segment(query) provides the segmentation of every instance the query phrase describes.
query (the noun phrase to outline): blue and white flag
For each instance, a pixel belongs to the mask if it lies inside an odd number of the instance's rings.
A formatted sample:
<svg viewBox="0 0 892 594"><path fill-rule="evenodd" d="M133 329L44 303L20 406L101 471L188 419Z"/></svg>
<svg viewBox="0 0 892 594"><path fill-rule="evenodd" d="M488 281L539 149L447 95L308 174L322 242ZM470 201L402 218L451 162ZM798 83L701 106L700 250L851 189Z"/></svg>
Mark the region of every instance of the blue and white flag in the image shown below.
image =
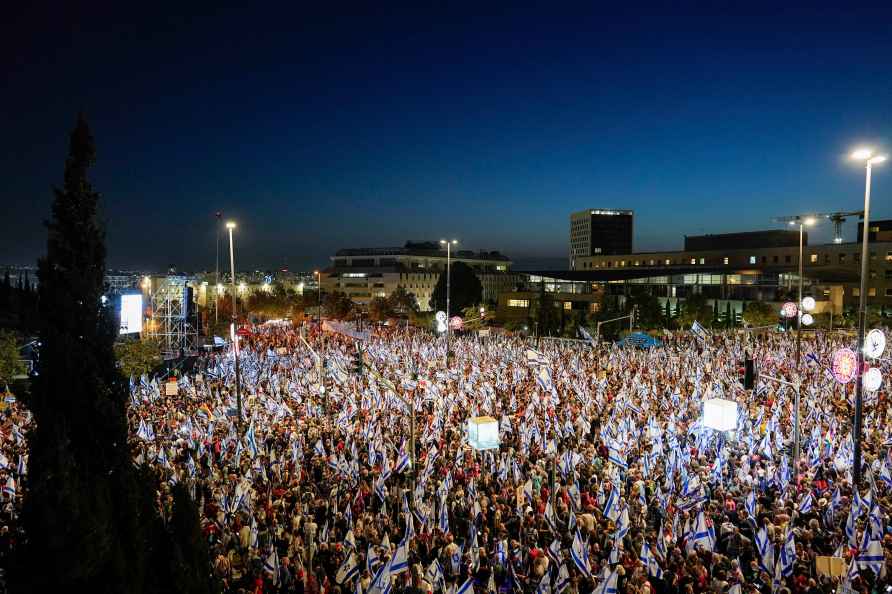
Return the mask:
<svg viewBox="0 0 892 594"><path fill-rule="evenodd" d="M715 540L714 530L708 523L704 512L701 510L698 514L695 522L693 540L694 544L701 546L704 550L713 551Z"/></svg>
<svg viewBox="0 0 892 594"><path fill-rule="evenodd" d="M710 334L699 322L695 320L691 327L691 331L698 339L705 340Z"/></svg>
<svg viewBox="0 0 892 594"><path fill-rule="evenodd" d="M389 570L391 576L395 576L408 570L408 541L405 539L399 543L399 544L391 559Z"/></svg>
<svg viewBox="0 0 892 594"><path fill-rule="evenodd" d="M803 496L798 505L798 509L799 513L803 514L811 512L813 507L813 497L810 491Z"/></svg>
<svg viewBox="0 0 892 594"><path fill-rule="evenodd" d="M616 594L617 590L618 574L615 567L591 594Z"/></svg>
<svg viewBox="0 0 892 594"><path fill-rule="evenodd" d="M469 577L456 591L455 589L455 594L474 594L473 583L473 577Z"/></svg>
<svg viewBox="0 0 892 594"><path fill-rule="evenodd" d="M782 576L787 577L792 576L794 566L796 559L796 549L793 531L788 523L786 530L784 542L780 551L780 558L781 572Z"/></svg>
<svg viewBox="0 0 892 594"><path fill-rule="evenodd" d="M562 563L560 566L554 588L555 594L561 594L570 586L570 578L569 571L566 564Z"/></svg>
<svg viewBox="0 0 892 594"><path fill-rule="evenodd" d="M336 582L340 585L355 577L359 574L359 566L357 562L355 553L351 550L349 554L341 564L336 575Z"/></svg>
<svg viewBox="0 0 892 594"><path fill-rule="evenodd" d="M659 565L655 556L652 552L649 544L645 541L642 545L641 551L639 557L642 563L646 566L648 575L658 579L662 579L663 572Z"/></svg>
<svg viewBox="0 0 892 594"><path fill-rule="evenodd" d="M587 545L584 542L578 529L577 528L571 548L571 556L577 568L585 577L590 578L591 574L588 557Z"/></svg>
<svg viewBox="0 0 892 594"><path fill-rule="evenodd" d="M619 496L615 486L613 486L604 507L603 513L605 517L615 522L618 517L620 512L619 507Z"/></svg>

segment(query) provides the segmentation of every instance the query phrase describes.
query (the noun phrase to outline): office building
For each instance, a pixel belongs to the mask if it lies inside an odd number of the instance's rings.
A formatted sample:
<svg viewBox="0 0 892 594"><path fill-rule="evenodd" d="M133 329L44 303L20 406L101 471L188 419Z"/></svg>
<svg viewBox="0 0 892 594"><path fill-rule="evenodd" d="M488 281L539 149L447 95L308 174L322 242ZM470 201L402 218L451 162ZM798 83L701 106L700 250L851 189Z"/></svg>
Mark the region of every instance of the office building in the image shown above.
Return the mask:
<svg viewBox="0 0 892 594"><path fill-rule="evenodd" d="M578 259L598 255L607 255L631 253L633 249L633 211L629 210L603 209L587 209L582 211L575 212L570 215L570 241L569 266L571 270L577 268Z"/></svg>
<svg viewBox="0 0 892 594"><path fill-rule="evenodd" d="M447 250L437 242L423 241L409 241L402 247L376 248L355 248L339 250L332 258L332 266L321 272L322 292L344 292L355 302L365 304L375 297L387 298L398 286L415 295L420 311L428 311L430 299L441 273L446 272ZM512 290L521 277L510 272L511 260L497 251L472 251L454 248L451 254L452 262L463 262L474 270L483 285L483 302L495 301L502 290Z"/></svg>

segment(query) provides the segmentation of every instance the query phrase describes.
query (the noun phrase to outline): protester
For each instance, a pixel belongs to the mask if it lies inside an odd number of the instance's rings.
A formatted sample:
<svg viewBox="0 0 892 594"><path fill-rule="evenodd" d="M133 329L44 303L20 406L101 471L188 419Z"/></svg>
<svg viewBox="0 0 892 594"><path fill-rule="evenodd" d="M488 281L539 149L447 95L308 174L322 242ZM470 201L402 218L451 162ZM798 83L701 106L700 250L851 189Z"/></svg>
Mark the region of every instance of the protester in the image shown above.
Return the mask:
<svg viewBox="0 0 892 594"><path fill-rule="evenodd" d="M834 352L855 342L850 335L822 333L803 339L801 372L797 377L792 340L782 332L754 338L735 333L667 338L663 346L644 350L545 340L536 345L519 337L452 337L453 358L446 367L444 339L417 330L380 328L367 341L308 327L274 324L256 327L240 346L242 422L239 426L233 352L204 356L195 372L179 378L177 395L168 395L163 381L145 377L131 380L130 418L134 464L150 464L164 477L158 493L166 501L171 483L187 484L200 507L215 573L227 592L440 592L659 593L834 592L843 585L860 592L882 591L892 584L886 563L892 553L892 534L887 529L892 494L890 408L885 390L865 393L863 446L864 480L860 490L852 489L851 398L854 384L840 385L827 371ZM17 537L16 515L23 493L16 486L27 471L25 435L31 415L12 402L4 413L2 470L4 526L0 530L0 560ZM793 461L794 390L763 377L750 392L741 387L737 370L748 348L763 375L802 383L800 458ZM719 433L702 425L702 403L711 397L736 400L739 410L736 432ZM475 452L466 442L466 420L483 414L499 420L501 444L497 450ZM818 556L843 558L843 575L829 576ZM358 345L362 350L362 375L354 373ZM889 362L875 362L887 376Z"/></svg>

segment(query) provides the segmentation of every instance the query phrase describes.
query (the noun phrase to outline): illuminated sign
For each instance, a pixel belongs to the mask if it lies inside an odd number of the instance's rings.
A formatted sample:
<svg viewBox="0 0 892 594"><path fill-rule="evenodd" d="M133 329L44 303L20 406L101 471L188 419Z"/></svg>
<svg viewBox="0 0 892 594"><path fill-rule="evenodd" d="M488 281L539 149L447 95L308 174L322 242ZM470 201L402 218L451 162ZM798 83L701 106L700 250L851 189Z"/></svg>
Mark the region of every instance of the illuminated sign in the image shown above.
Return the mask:
<svg viewBox="0 0 892 594"><path fill-rule="evenodd" d="M842 384L847 384L855 377L857 370L857 355L850 349L845 348L837 351L834 355L832 360L831 371L834 378L838 382Z"/></svg>
<svg viewBox="0 0 892 594"><path fill-rule="evenodd" d="M121 295L120 324L119 334L141 333L142 329L143 304L142 299L142 294L126 294Z"/></svg>

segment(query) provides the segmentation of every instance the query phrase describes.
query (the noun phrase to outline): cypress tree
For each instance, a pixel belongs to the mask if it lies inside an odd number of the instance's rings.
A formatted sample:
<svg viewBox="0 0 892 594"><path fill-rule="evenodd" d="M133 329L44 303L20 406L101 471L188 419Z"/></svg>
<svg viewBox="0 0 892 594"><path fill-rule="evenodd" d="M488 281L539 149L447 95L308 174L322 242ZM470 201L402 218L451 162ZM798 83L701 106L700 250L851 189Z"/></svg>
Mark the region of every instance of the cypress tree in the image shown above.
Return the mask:
<svg viewBox="0 0 892 594"><path fill-rule="evenodd" d="M113 344L116 333L110 312L101 303L106 258L104 234L97 219L98 195L86 176L95 159L94 140L82 115L71 135L62 188L56 190L48 227L47 255L38 262L39 332L42 343L40 373L34 380L31 394L25 400L35 420L29 439L30 454L26 496L22 517L26 538L20 548L13 581L19 591L142 592L144 548L135 505L137 488L127 442L128 387L115 367Z"/></svg>

